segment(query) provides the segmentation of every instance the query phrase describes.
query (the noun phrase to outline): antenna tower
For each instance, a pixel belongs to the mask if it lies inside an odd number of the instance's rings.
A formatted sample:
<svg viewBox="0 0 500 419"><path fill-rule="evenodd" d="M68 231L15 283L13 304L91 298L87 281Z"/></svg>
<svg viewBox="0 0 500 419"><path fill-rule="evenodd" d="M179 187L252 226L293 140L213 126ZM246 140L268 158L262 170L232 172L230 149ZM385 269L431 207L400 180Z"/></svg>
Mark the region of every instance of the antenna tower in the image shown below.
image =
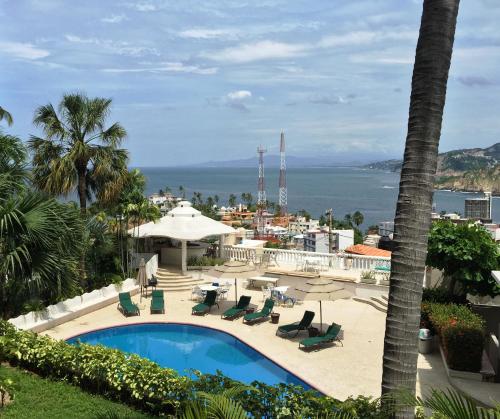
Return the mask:
<svg viewBox="0 0 500 419"><path fill-rule="evenodd" d="M287 197L286 174L286 169L285 146L285 139L283 130L282 129L280 139L280 165L279 188L279 198L280 216L285 217L287 214Z"/></svg>
<svg viewBox="0 0 500 419"><path fill-rule="evenodd" d="M267 150L260 146L256 149L259 157L258 185L257 209L256 220L256 226L258 235L264 235L265 231L265 221L264 212L267 206L267 202L265 189L264 176L264 160L263 155Z"/></svg>

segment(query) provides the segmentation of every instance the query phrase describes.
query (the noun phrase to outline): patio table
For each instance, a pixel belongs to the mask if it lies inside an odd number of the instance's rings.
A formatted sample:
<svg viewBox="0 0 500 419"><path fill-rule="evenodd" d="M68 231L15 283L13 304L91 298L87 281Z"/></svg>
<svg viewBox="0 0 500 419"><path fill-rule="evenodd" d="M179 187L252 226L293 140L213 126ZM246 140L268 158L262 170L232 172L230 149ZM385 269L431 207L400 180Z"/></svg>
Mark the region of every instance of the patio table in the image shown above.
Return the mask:
<svg viewBox="0 0 500 419"><path fill-rule="evenodd" d="M207 285L200 285L199 289L200 288L203 291L214 291L218 289L219 287L209 284L205 284Z"/></svg>
<svg viewBox="0 0 500 419"><path fill-rule="evenodd" d="M250 286L253 287L254 287L256 282L261 282L266 283L264 284L270 283L274 285L278 282L279 278L270 277L262 276L257 276L255 277L249 278Z"/></svg>

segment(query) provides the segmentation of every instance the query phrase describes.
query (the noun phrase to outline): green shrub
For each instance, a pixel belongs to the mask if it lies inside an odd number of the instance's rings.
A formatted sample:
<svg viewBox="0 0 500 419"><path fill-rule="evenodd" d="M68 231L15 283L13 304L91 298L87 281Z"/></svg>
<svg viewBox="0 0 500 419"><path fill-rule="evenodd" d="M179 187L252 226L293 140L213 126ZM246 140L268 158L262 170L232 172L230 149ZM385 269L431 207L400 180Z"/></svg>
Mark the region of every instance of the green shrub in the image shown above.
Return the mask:
<svg viewBox="0 0 500 419"><path fill-rule="evenodd" d="M187 263L188 266L212 266L221 265L225 262L224 261L223 259L204 256L201 257L197 256L192 256L188 258Z"/></svg>
<svg viewBox="0 0 500 419"><path fill-rule="evenodd" d="M451 303L456 304L467 304L466 296L460 295L450 294L446 288L440 287L433 288L424 288L422 296L422 302L438 303L447 304Z"/></svg>
<svg viewBox="0 0 500 419"><path fill-rule="evenodd" d="M481 362L485 336L485 329L484 320L478 315L472 312L467 306L452 304L424 303L422 312L429 320L432 326L439 336L449 368L463 371L478 372L481 367Z"/></svg>
<svg viewBox="0 0 500 419"><path fill-rule="evenodd" d="M99 345L95 346L84 344L73 345L31 332L18 330L8 322L0 321L0 362L5 361L45 377L66 381L81 388L130 405L154 414L166 414L175 415L201 391L213 394L221 394L225 390L242 384L219 373L215 375L204 375L195 371L195 379L181 376L174 370L161 367L155 363L143 358ZM349 398L345 403L330 397L320 395L315 391L289 384L268 385L257 381L252 383L254 390L239 392L234 399L253 417L275 418L318 417L326 417L330 412L346 408L355 418L383 418L378 401L363 397Z"/></svg>

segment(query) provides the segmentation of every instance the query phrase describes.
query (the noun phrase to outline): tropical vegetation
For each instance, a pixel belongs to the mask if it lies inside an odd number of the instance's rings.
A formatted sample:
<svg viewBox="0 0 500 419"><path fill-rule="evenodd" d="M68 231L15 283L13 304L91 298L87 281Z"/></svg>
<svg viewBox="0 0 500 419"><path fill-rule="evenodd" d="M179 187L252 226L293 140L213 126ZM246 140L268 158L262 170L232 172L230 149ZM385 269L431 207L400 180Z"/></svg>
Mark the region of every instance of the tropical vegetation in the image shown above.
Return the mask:
<svg viewBox="0 0 500 419"><path fill-rule="evenodd" d="M450 221L441 220L434 223L431 227L428 244L427 265L442 270L448 285L448 293L453 294L464 294L487 295L494 296L500 294L500 287L491 276L491 271L496 270L500 267L500 253L497 245L489 233L482 225L466 223L460 224L455 224Z"/></svg>

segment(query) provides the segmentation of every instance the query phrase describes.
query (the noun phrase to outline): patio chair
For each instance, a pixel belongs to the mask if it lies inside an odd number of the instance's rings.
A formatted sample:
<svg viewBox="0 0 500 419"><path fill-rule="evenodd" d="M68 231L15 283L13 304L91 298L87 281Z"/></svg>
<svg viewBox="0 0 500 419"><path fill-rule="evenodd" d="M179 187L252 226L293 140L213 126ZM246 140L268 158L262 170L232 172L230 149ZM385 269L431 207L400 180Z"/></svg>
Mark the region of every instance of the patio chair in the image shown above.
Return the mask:
<svg viewBox="0 0 500 419"><path fill-rule="evenodd" d="M241 296L237 304L223 313L221 317L224 319L233 319L239 316L245 312L249 305L251 298L250 296Z"/></svg>
<svg viewBox="0 0 500 419"><path fill-rule="evenodd" d="M305 349L318 348L322 345L333 342L338 341L343 346L342 342L339 340L338 336L342 326L337 324L333 323L327 330L324 336L319 336L315 337L307 338L299 342L299 348Z"/></svg>
<svg viewBox="0 0 500 419"><path fill-rule="evenodd" d="M192 287L191 294L191 300L195 300L199 301L204 298L204 294L198 285L196 285Z"/></svg>
<svg viewBox="0 0 500 419"><path fill-rule="evenodd" d="M269 318L270 315L274 306L274 301L271 299L267 299L264 304L264 307L259 311L253 313L245 314L244 318L243 319L243 323L253 323L260 320L265 320L263 319Z"/></svg>
<svg viewBox="0 0 500 419"><path fill-rule="evenodd" d="M151 314L155 313L159 313L164 314L165 312L164 294L163 290L153 290L152 293L152 298L151 302L150 311Z"/></svg>
<svg viewBox="0 0 500 419"><path fill-rule="evenodd" d="M268 287L263 285L261 286L262 294L262 301L264 301L268 298L270 297L270 292Z"/></svg>
<svg viewBox="0 0 500 419"><path fill-rule="evenodd" d="M198 314L196 315L206 314L210 311L212 306L217 305L218 308L219 306L217 302L216 303L217 296L217 292L215 291L208 291L204 300L202 303L195 305L192 309L192 314Z"/></svg>
<svg viewBox="0 0 500 419"><path fill-rule="evenodd" d="M118 307L117 307L125 316L134 315L140 315L140 311L137 305L133 303L131 299L130 292L121 292L123 293L119 293L119 300Z"/></svg>
<svg viewBox="0 0 500 419"><path fill-rule="evenodd" d="M310 311L305 311L302 319L298 322L290 324L279 326L275 334L278 335L278 332L287 336L295 337L301 331L307 330L311 325L313 318L314 320L315 313ZM292 336L291 335L294 331L296 333Z"/></svg>

